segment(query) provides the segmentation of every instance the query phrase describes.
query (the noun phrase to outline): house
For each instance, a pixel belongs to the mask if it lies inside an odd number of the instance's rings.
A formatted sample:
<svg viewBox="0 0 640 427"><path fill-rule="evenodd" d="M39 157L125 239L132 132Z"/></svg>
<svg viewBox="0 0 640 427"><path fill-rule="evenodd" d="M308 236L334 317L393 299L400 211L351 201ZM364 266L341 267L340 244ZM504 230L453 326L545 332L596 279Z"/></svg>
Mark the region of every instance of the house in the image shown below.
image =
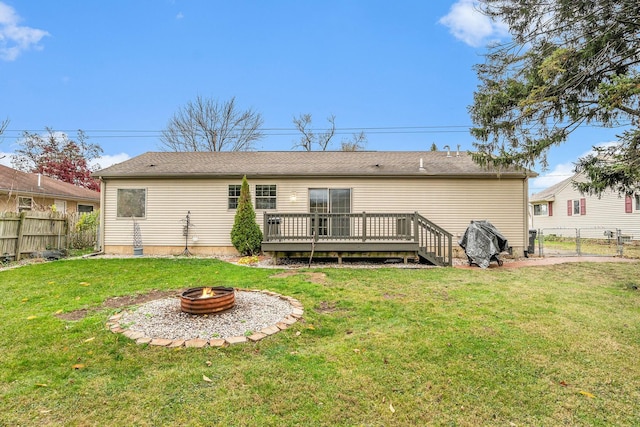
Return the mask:
<svg viewBox="0 0 640 427"><path fill-rule="evenodd" d="M530 196L530 202L532 211L531 220L531 226L546 235L552 234L563 237L575 237L578 230L582 238L601 238L610 236L609 232L619 230L631 239L640 239L640 194L625 197L610 191L605 191L601 196L581 194L572 183L584 181L585 177L580 174L575 175L556 184L540 192Z"/></svg>
<svg viewBox="0 0 640 427"><path fill-rule="evenodd" d="M94 191L67 183L42 175L34 173L26 173L0 164L0 212L19 212L29 210L50 210L53 205L58 212L90 212L100 208L100 196L99 192Z"/></svg>
<svg viewBox="0 0 640 427"><path fill-rule="evenodd" d="M528 179L533 173L521 170L503 170L499 173L478 167L467 153L433 152L355 152L149 152L94 173L101 181L103 252L118 254L132 254L135 227L146 254L236 254L230 240L242 177L247 175L257 220L265 235L262 250L277 253L309 252L315 240L318 244L312 249L339 256L354 252L361 255L386 251L390 254L411 251L417 239L430 240L442 250L442 239L449 239L458 251L457 241L472 220L488 219L507 237L515 255L522 255L527 237ZM439 253L443 257L450 263L451 254Z"/></svg>

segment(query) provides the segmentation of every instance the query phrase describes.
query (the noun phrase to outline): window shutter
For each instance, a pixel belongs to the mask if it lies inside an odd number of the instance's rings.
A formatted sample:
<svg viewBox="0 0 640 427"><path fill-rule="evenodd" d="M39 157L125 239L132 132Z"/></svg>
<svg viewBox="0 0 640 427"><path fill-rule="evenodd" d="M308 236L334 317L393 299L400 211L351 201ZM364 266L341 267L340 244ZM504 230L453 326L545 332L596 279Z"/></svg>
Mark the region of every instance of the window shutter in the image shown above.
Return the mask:
<svg viewBox="0 0 640 427"><path fill-rule="evenodd" d="M625 213L631 213L633 212L632 197L630 196L626 196L625 199Z"/></svg>
<svg viewBox="0 0 640 427"><path fill-rule="evenodd" d="M551 200L548 204L548 216L553 216L553 203Z"/></svg>
<svg viewBox="0 0 640 427"><path fill-rule="evenodd" d="M586 215L586 200L585 198L581 198L580 201L580 215Z"/></svg>
<svg viewBox="0 0 640 427"><path fill-rule="evenodd" d="M573 202L572 200L568 200L567 203L567 214L568 216L572 216L573 208Z"/></svg>

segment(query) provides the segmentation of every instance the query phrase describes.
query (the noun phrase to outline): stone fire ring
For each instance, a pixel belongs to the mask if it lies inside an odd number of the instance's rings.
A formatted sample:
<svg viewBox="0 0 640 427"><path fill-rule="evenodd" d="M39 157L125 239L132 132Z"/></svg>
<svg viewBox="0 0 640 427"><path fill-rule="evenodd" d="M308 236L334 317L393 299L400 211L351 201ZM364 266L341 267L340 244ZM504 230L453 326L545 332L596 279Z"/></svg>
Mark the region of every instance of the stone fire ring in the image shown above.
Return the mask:
<svg viewBox="0 0 640 427"><path fill-rule="evenodd" d="M143 333L129 330L126 326L121 324L120 320L125 313L119 313L110 317L106 323L106 327L113 333L120 333L139 344L145 344L156 346L172 348L185 347L195 348L214 347L224 347L236 344L250 342L257 342L269 336L277 333L288 328L302 318L304 313L304 309L302 305L298 300L288 296L284 296L274 292L263 290L235 289L236 291L247 292L258 292L270 296L276 297L289 302L292 308L291 313L275 324L267 327L249 336L239 336L223 338L212 338L208 340L197 338L187 340L181 339L172 340L160 337L146 337Z"/></svg>

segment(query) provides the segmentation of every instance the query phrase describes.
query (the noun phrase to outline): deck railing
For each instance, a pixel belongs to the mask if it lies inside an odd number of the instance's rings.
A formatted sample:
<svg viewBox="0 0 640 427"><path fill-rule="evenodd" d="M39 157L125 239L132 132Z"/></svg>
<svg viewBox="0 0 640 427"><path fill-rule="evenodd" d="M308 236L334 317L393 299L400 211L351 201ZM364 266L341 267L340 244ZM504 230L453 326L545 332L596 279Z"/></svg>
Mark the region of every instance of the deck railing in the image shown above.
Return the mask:
<svg viewBox="0 0 640 427"><path fill-rule="evenodd" d="M418 253L430 261L443 265L451 265L452 253L452 235L432 222L417 213L264 213L264 243L309 242L331 242L340 243L359 242L363 243L400 242L415 242Z"/></svg>

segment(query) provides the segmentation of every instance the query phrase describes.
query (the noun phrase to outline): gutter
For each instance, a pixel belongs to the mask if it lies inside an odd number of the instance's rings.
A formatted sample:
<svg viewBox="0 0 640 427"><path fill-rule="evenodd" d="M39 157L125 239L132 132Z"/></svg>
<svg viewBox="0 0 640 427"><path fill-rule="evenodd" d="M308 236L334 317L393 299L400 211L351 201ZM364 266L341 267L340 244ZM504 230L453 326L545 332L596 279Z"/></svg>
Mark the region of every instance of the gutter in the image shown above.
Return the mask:
<svg viewBox="0 0 640 427"><path fill-rule="evenodd" d="M282 174L260 173L236 173L214 174L181 173L149 174L114 175L107 178L112 179L183 179L241 179L246 175L248 179L294 179L317 178L363 178L367 179L374 178L429 178L452 179L486 178L497 179L517 179L530 178L537 175L529 174L524 172L498 173L449 174L409 173L400 172L396 173L335 173L326 172L314 174ZM99 179L106 178L102 175Z"/></svg>

